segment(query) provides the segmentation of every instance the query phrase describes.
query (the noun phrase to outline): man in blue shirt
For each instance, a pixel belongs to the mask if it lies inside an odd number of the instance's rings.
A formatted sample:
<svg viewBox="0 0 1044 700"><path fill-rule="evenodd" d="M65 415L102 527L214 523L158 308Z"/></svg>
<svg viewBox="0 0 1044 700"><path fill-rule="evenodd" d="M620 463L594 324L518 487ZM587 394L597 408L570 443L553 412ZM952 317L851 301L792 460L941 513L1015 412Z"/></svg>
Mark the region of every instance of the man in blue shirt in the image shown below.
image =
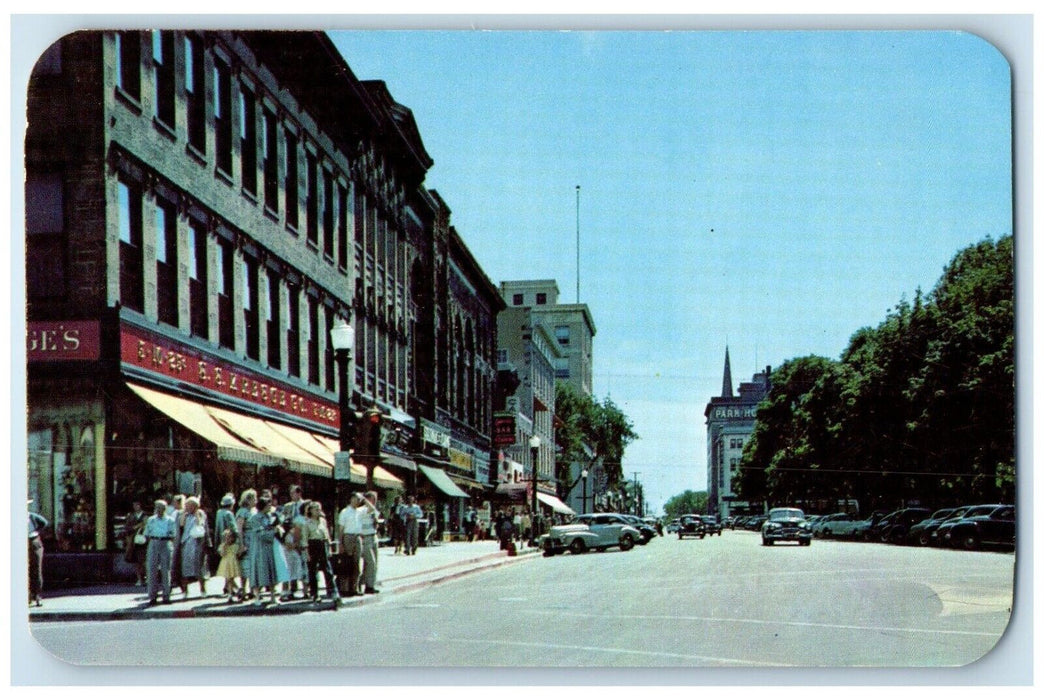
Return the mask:
<svg viewBox="0 0 1044 700"><path fill-rule="evenodd" d="M166 516L167 503L161 499L154 502L154 515L147 520L143 531L148 541L146 558L149 605L157 604L160 582L162 582L163 604L170 604L171 580L171 568L177 532L177 526L175 521Z"/></svg>

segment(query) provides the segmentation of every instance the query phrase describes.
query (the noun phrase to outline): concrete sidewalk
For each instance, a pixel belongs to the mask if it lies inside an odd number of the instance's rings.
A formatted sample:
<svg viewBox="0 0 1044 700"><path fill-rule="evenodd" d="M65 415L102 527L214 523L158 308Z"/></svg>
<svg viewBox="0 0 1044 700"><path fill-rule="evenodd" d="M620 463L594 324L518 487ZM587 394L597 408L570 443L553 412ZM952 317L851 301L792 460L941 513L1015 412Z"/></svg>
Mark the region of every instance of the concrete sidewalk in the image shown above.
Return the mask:
<svg viewBox="0 0 1044 700"><path fill-rule="evenodd" d="M217 616L280 615L337 609L333 601L324 598L316 603L299 599L274 605L255 605L250 602L229 604L221 592L225 580L214 577L207 581L208 597L200 598L197 583L190 584L190 597L186 600L177 587L172 593L171 603L149 606L146 587L121 584L55 591L44 590L42 607L29 607L29 622L88 620L163 619ZM496 541L452 542L421 548L412 556L397 554L390 548L382 547L379 553L377 594L344 598L340 609L350 609L383 597L438 584L464 575L529 559L540 554L540 550L521 545L516 556L508 557ZM320 573L320 589L325 584Z"/></svg>

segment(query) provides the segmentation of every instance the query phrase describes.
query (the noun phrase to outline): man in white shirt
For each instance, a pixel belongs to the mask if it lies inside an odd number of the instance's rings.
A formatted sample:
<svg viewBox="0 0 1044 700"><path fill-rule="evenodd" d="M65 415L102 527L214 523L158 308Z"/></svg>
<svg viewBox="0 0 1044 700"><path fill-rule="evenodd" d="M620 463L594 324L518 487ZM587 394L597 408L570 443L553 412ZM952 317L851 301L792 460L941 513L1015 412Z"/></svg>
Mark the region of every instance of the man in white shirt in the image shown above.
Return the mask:
<svg viewBox="0 0 1044 700"><path fill-rule="evenodd" d="M376 586L378 550L377 529L380 513L376 506L377 498L377 493L369 490L364 496L364 500L358 510L360 525L361 556L363 568L362 575L363 593L374 594L378 593Z"/></svg>
<svg viewBox="0 0 1044 700"><path fill-rule="evenodd" d="M360 493L353 493L347 506L339 514L337 526L342 560L342 570L337 580L343 588L340 595L349 597L359 595L358 587L359 583L362 543L361 539L362 527L360 512L364 499Z"/></svg>

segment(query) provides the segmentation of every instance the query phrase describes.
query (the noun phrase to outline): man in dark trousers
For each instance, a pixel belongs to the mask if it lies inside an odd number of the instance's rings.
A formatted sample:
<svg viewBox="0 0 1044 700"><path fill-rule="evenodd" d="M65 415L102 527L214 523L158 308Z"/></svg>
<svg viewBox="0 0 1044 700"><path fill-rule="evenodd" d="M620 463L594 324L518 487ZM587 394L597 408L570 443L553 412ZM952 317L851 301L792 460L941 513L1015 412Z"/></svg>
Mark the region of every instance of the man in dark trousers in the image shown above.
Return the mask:
<svg viewBox="0 0 1044 700"><path fill-rule="evenodd" d="M42 566L44 550L41 533L49 524L44 517L34 512L28 511L28 562L29 584L29 605L42 606L40 595L43 585L43 575ZM29 499L27 505L31 505L33 500Z"/></svg>

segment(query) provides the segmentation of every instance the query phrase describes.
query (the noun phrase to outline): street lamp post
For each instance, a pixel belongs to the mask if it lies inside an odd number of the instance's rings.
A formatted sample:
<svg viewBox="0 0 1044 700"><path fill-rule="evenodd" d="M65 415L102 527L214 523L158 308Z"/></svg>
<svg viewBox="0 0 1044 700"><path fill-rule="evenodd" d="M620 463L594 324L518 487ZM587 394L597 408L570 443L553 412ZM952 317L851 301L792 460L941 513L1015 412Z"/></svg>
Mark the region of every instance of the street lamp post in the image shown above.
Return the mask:
<svg viewBox="0 0 1044 700"><path fill-rule="evenodd" d="M350 453L354 440L355 425L349 403L350 391L348 376L352 350L354 346L354 329L342 318L330 331L330 338L338 368L339 398L339 443L340 451L336 457L335 466L335 506L334 519L336 520L342 500L342 483L350 478Z"/></svg>
<svg viewBox="0 0 1044 700"><path fill-rule="evenodd" d="M585 468L581 471L582 485L582 512L587 512L586 502L587 496L587 482L588 472Z"/></svg>
<svg viewBox="0 0 1044 700"><path fill-rule="evenodd" d="M539 449L541 442L539 436L533 435L530 439L529 443L531 452L532 470L532 487L531 504L532 522L530 546L534 545L537 539L537 534L540 520L537 508L538 465Z"/></svg>

